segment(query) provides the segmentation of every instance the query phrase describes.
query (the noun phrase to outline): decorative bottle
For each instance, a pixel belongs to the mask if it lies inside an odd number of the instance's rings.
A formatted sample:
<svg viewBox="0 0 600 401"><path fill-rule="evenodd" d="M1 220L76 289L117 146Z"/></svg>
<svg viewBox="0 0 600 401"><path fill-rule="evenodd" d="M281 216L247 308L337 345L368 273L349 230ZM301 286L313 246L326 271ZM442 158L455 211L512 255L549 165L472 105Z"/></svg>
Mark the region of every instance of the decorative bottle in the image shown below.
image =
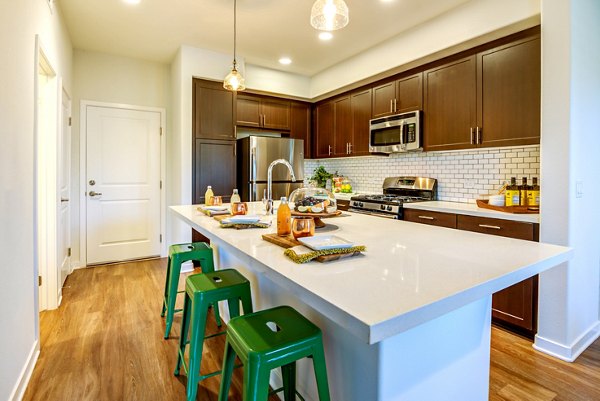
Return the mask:
<svg viewBox="0 0 600 401"><path fill-rule="evenodd" d="M213 201L214 194L212 190L212 188L209 184L205 193L205 205L210 206L212 205Z"/></svg>
<svg viewBox="0 0 600 401"><path fill-rule="evenodd" d="M286 197L281 197L281 202L278 209L277 214L277 235L282 237L286 237L290 235L292 227L291 224L291 211Z"/></svg>

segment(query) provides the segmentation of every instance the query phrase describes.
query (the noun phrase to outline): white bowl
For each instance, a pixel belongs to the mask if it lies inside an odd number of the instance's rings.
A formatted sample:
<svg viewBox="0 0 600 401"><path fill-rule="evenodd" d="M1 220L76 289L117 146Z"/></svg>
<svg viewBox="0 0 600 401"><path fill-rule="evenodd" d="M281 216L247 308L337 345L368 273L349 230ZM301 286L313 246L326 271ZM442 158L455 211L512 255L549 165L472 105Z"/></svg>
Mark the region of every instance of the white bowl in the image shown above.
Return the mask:
<svg viewBox="0 0 600 401"><path fill-rule="evenodd" d="M489 205L498 206L505 206L505 196L503 195L490 195L489 200Z"/></svg>

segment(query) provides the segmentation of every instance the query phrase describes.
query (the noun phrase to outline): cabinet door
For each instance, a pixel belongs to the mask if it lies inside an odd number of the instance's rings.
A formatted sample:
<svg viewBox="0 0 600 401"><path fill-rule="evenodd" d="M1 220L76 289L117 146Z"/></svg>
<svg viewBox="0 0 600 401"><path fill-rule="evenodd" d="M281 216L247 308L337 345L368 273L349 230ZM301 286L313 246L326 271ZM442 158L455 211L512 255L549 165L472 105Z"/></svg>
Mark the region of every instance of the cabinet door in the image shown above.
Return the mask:
<svg viewBox="0 0 600 401"><path fill-rule="evenodd" d="M452 213L445 213L422 210L414 209L404 209L403 212L404 216L403 220L407 221L425 224L443 227L452 228L457 228L457 215Z"/></svg>
<svg viewBox="0 0 600 401"><path fill-rule="evenodd" d="M487 51L478 54L478 126L482 128L480 140L480 146L490 147L535 144L540 144L540 108L541 72L540 37L535 37L506 45Z"/></svg>
<svg viewBox="0 0 600 401"><path fill-rule="evenodd" d="M261 127L260 100L257 98L240 95L238 95L236 102L236 125L250 127Z"/></svg>
<svg viewBox="0 0 600 401"><path fill-rule="evenodd" d="M330 101L317 106L315 110L315 126L316 130L315 135L315 144L314 149L316 158L322 158L331 157L333 153L334 131L334 103Z"/></svg>
<svg viewBox="0 0 600 401"><path fill-rule="evenodd" d="M334 101L334 156L347 156L349 152L349 145L352 141L352 115L351 100L350 96L348 96Z"/></svg>
<svg viewBox="0 0 600 401"><path fill-rule="evenodd" d="M204 195L208 185L211 185L215 195L223 196L223 202L229 202L233 189L236 188L236 155L235 151L236 141L224 141L206 140L196 139L194 145L193 176L193 201L195 204L204 203Z"/></svg>
<svg viewBox="0 0 600 401"><path fill-rule="evenodd" d="M430 151L448 149L460 149L474 147L470 132L476 125L476 56L471 56L429 70L424 73L425 86L424 93L424 149Z"/></svg>
<svg viewBox="0 0 600 401"><path fill-rule="evenodd" d="M396 82L397 91L396 112L400 113L417 110L422 110L423 106L423 74L421 71L420 73L401 79Z"/></svg>
<svg viewBox="0 0 600 401"><path fill-rule="evenodd" d="M498 292L492 296L492 318L496 323L505 325L530 337L534 335L537 330L537 293L538 277L534 276ZM526 240L535 240L536 226L531 223L518 222L507 220L458 215L457 225L459 229Z"/></svg>
<svg viewBox="0 0 600 401"><path fill-rule="evenodd" d="M394 104L394 100L396 96L396 86L395 82L390 82L373 88L372 109L372 118L376 118L392 114L394 110L393 108Z"/></svg>
<svg viewBox="0 0 600 401"><path fill-rule="evenodd" d="M272 129L283 130L287 131L290 130L290 102L271 99L261 99L262 126L263 128Z"/></svg>
<svg viewBox="0 0 600 401"><path fill-rule="evenodd" d="M301 102L292 102L291 106L290 137L294 139L300 139L304 140L304 156L306 160L311 157L311 119L310 117L311 113L310 104Z"/></svg>
<svg viewBox="0 0 600 401"><path fill-rule="evenodd" d="M233 93L224 89L222 84L208 81L193 79L193 109L194 113L193 126L194 138L228 139L235 139L235 133L233 121L234 111L234 100Z"/></svg>
<svg viewBox="0 0 600 401"><path fill-rule="evenodd" d="M352 119L352 137L350 149L350 155L369 155L369 121L371 117L371 109L372 93L370 89L368 90L353 94L351 97Z"/></svg>

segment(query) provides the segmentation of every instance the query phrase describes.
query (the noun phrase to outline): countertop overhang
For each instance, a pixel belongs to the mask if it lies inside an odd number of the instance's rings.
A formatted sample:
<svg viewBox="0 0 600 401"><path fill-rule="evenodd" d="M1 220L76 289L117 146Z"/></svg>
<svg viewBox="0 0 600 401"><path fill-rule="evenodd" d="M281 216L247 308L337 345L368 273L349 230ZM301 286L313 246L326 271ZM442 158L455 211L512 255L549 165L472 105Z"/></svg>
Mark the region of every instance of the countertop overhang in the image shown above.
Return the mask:
<svg viewBox="0 0 600 401"><path fill-rule="evenodd" d="M368 248L364 255L326 263L311 262L306 264L296 264L283 255L283 249L262 239L262 234L276 232L275 222L271 228L238 230L221 228L216 220L201 214L194 205L171 206L172 211L196 230L227 251L232 253L250 268L265 275L338 324L368 343L373 344L422 324L553 267L569 259L573 253L572 248L443 228L347 212L340 217L325 220L328 234L333 233ZM262 203L256 202L250 205L257 213L263 208Z"/></svg>

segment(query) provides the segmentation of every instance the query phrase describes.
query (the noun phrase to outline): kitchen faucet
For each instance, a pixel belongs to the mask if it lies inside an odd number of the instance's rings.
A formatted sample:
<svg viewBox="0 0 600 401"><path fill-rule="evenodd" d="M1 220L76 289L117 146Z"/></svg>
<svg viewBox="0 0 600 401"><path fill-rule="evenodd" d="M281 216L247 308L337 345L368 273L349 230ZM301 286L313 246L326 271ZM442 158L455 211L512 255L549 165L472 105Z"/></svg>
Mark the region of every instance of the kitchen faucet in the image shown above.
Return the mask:
<svg viewBox="0 0 600 401"><path fill-rule="evenodd" d="M292 166L287 160L283 159L277 159L270 164L268 168L267 186L266 203L266 211L268 215L272 215L273 213L272 185L272 170L274 166L278 164L282 164L286 166L290 173L292 181L296 182L296 178Z"/></svg>

